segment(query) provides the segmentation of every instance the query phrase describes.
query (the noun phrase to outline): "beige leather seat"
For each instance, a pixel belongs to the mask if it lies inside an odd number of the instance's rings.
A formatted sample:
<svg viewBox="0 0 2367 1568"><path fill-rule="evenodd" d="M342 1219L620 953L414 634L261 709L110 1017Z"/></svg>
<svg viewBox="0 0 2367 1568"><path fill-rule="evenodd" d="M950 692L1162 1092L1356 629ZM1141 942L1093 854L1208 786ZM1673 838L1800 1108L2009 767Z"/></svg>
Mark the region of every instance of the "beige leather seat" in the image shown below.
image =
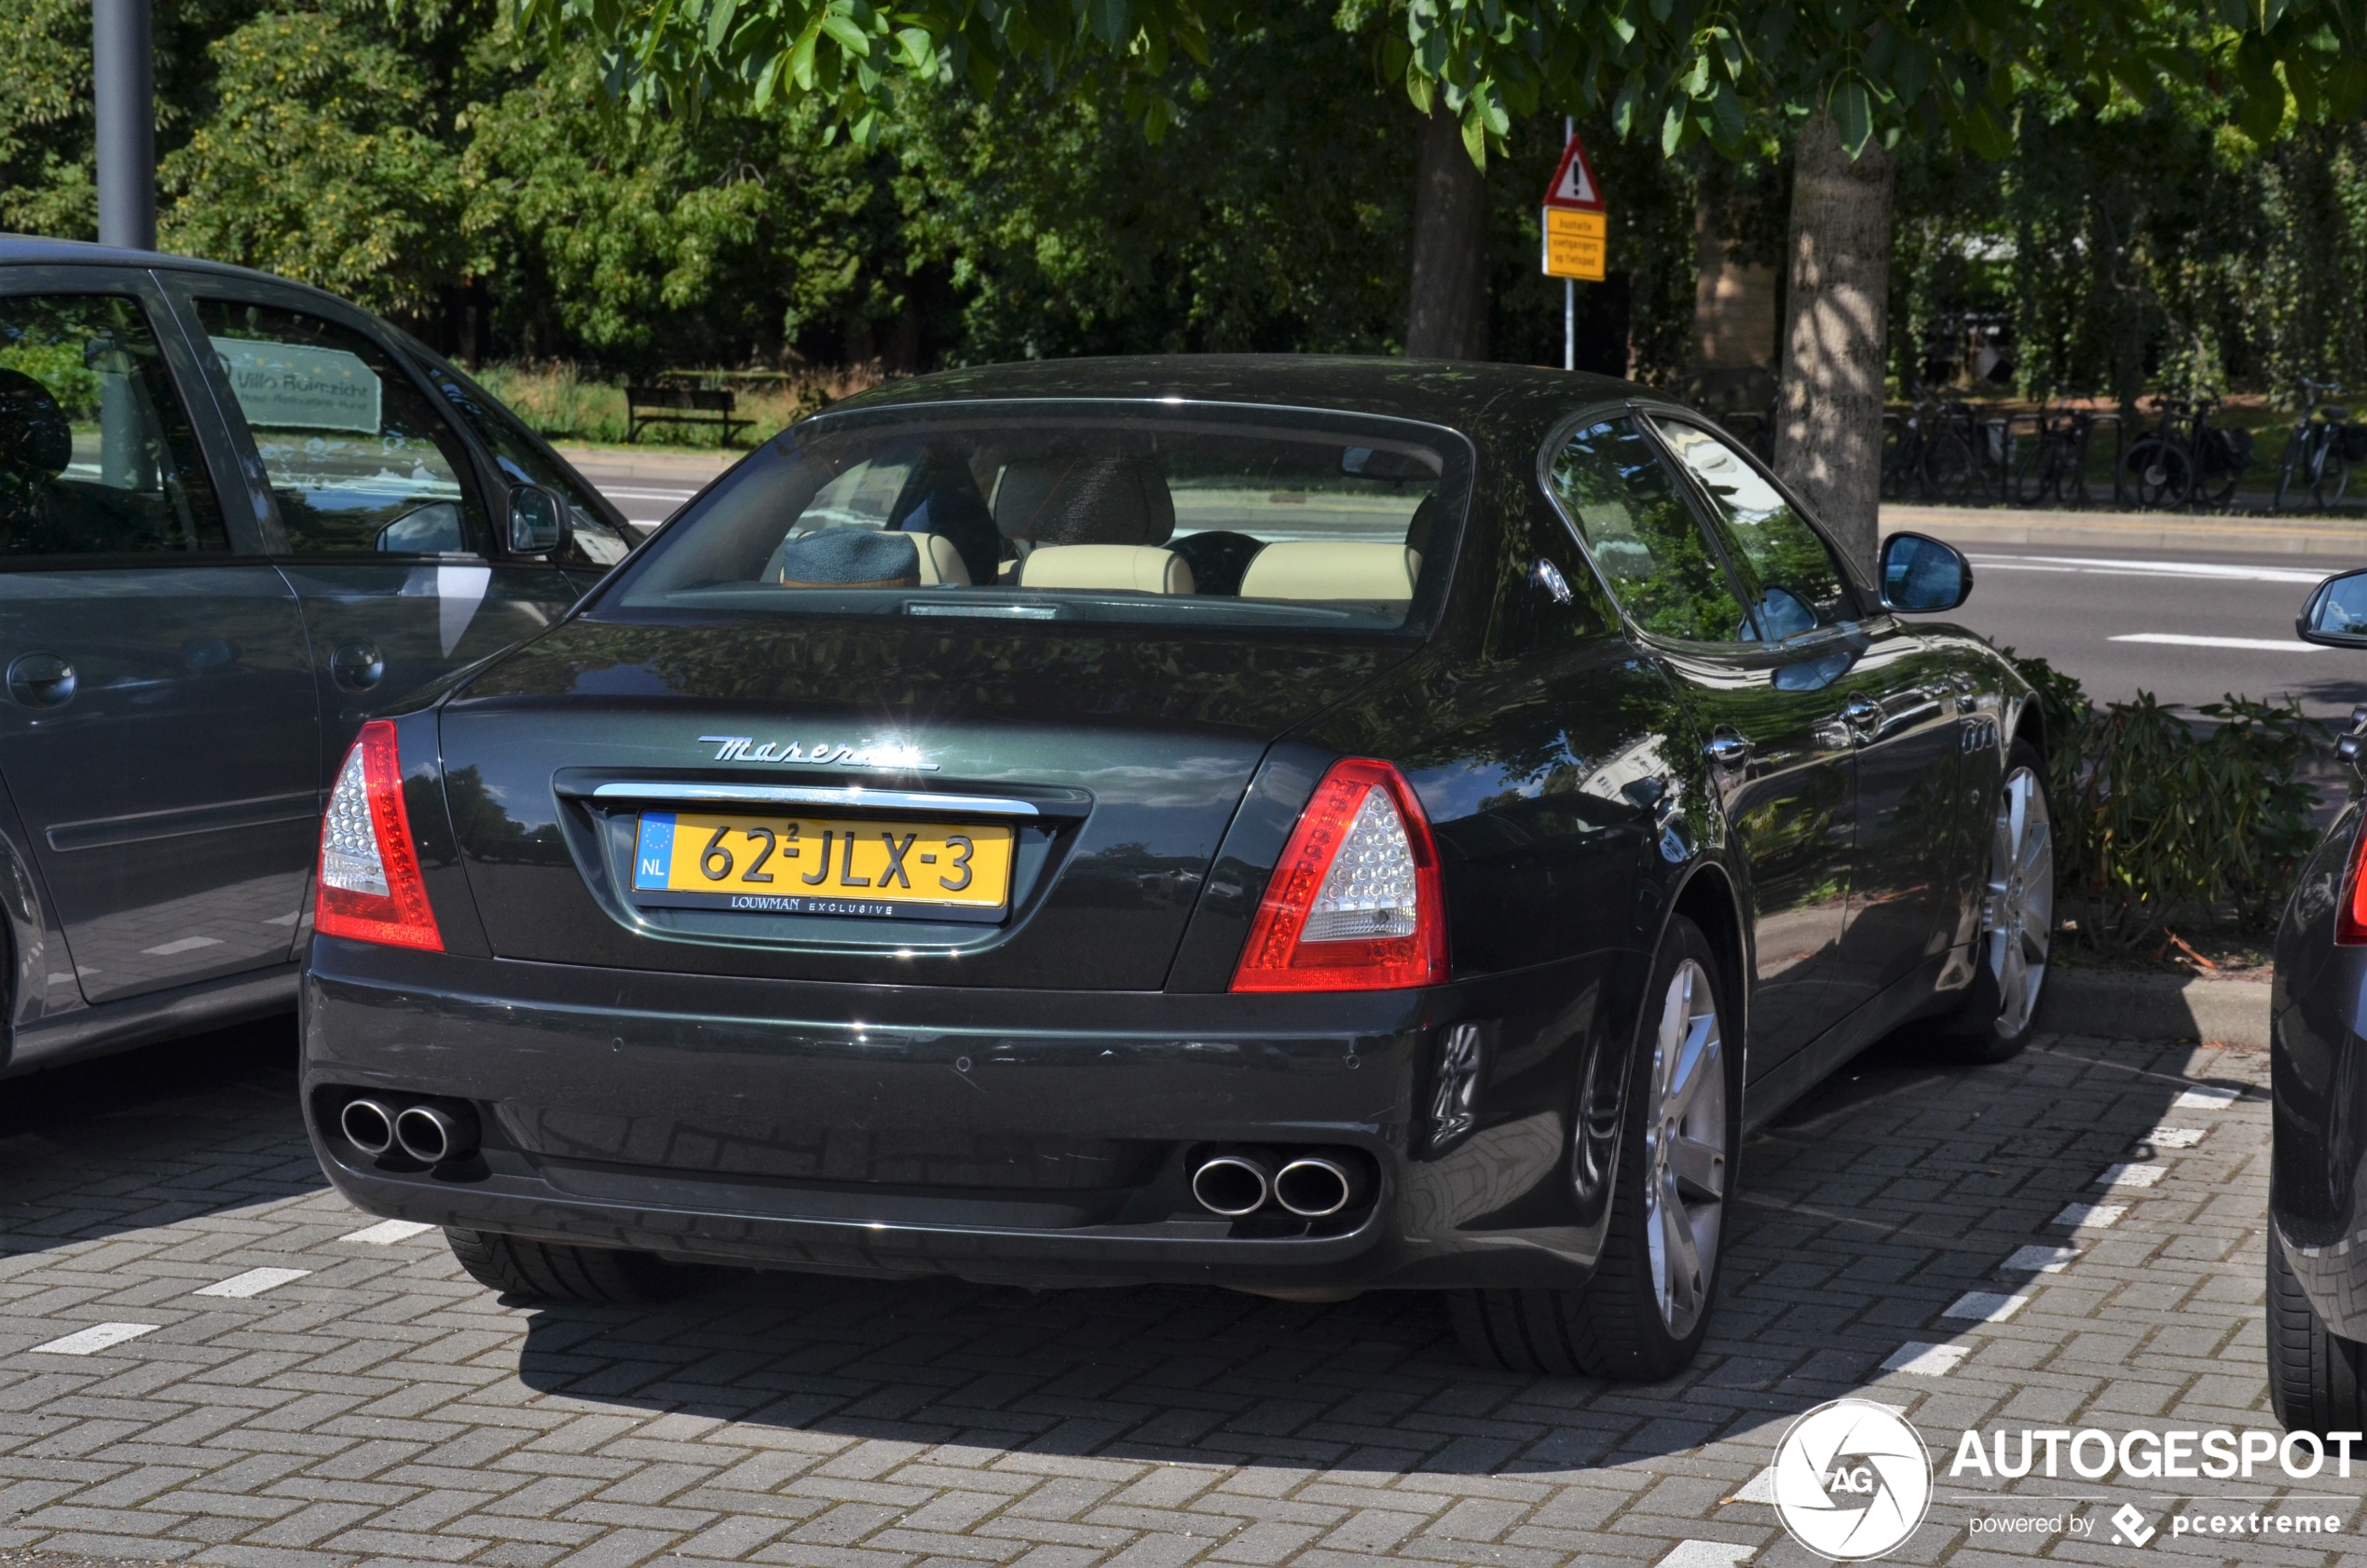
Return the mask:
<svg viewBox="0 0 2367 1568"><path fill-rule="evenodd" d="M1189 564L1170 550L1148 546L1085 544L1081 545L1040 545L1028 552L1018 564L1010 580L1015 587L1040 589L1075 589L1133 592L1167 595L1191 595L1197 589Z"/></svg>
<svg viewBox="0 0 2367 1568"><path fill-rule="evenodd" d="M939 534L907 533L915 545L918 556L918 586L973 586L973 579L959 552L950 539Z"/></svg>
<svg viewBox="0 0 2367 1568"><path fill-rule="evenodd" d="M1267 544L1252 561L1240 583L1240 597L1300 600L1410 601L1421 565L1420 552L1399 544L1309 541L1281 541Z"/></svg>

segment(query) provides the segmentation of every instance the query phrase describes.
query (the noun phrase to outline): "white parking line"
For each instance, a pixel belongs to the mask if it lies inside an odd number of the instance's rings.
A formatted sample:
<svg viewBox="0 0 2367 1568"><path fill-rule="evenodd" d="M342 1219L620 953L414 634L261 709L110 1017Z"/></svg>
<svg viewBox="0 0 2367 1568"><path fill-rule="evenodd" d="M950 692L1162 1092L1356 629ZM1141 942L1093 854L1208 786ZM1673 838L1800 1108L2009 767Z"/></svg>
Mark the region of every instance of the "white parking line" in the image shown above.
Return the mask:
<svg viewBox="0 0 2367 1568"><path fill-rule="evenodd" d="M2218 1111L2226 1109L2241 1098L2241 1090L2219 1085L2200 1084L2185 1089L2172 1102L2172 1109L2186 1109Z"/></svg>
<svg viewBox="0 0 2367 1568"><path fill-rule="evenodd" d="M2150 1188L2159 1183L2168 1174L2168 1166L2148 1164L2120 1163L2108 1166L2094 1184L2114 1189L2138 1189Z"/></svg>
<svg viewBox="0 0 2367 1568"><path fill-rule="evenodd" d="M2079 1249L2075 1248L2045 1245L2031 1245L2018 1248L2005 1260L2001 1268L2007 1271L2053 1274L2061 1272L2079 1256Z"/></svg>
<svg viewBox="0 0 2367 1568"><path fill-rule="evenodd" d="M34 1347L31 1353L70 1356L88 1356L157 1330L159 1325L124 1322L98 1324Z"/></svg>
<svg viewBox="0 0 2367 1568"><path fill-rule="evenodd" d="M190 935L144 949L144 954L150 956L173 956L212 946L223 945L222 939L199 935Z"/></svg>
<svg viewBox="0 0 2367 1568"><path fill-rule="evenodd" d="M1970 1346L1909 1341L1881 1363L1881 1370L1922 1376L1937 1377L1950 1375L1970 1353Z"/></svg>
<svg viewBox="0 0 2367 1568"><path fill-rule="evenodd" d="M1775 1497L1775 1468L1772 1465L1758 1471L1727 1502L1746 1502L1772 1505Z"/></svg>
<svg viewBox="0 0 2367 1568"><path fill-rule="evenodd" d="M424 1223L396 1220L388 1220L340 1237L341 1241L380 1245L389 1245L408 1239L437 1228Z"/></svg>
<svg viewBox="0 0 2367 1568"><path fill-rule="evenodd" d="M2003 1322L2016 1315L2032 1298L2027 1295L1980 1291L1971 1291L1963 1295L1941 1314L1942 1318L1985 1322Z"/></svg>
<svg viewBox="0 0 2367 1568"><path fill-rule="evenodd" d="M308 1275L313 1271L291 1268L257 1267L192 1292L198 1296L241 1299L251 1298Z"/></svg>
<svg viewBox="0 0 2367 1568"><path fill-rule="evenodd" d="M1748 1545L1691 1539L1681 1541L1657 1563L1656 1568L1732 1568L1750 1558L1757 1548Z"/></svg>
<svg viewBox="0 0 2367 1568"><path fill-rule="evenodd" d="M2055 1225L2076 1229L2106 1229L2117 1222L2127 1212L2126 1205L2093 1205L2074 1202L2066 1206L2049 1223Z"/></svg>
<svg viewBox="0 0 2367 1568"><path fill-rule="evenodd" d="M2138 1140L2140 1145L2148 1145L2157 1149L2170 1149L2181 1150L2194 1147L2207 1135L2204 1129L2182 1128L2156 1126Z"/></svg>
<svg viewBox="0 0 2367 1568"><path fill-rule="evenodd" d="M2301 652L2323 651L2319 646L2292 639L2268 639L2161 633L2140 633L2110 636L2108 640L2117 643L2144 644L2253 651Z"/></svg>
<svg viewBox="0 0 2367 1568"><path fill-rule="evenodd" d="M1968 558L1978 567L2018 570L2070 572L2084 575L2128 575L2280 583L2317 583L2329 574L2313 570L2217 563L2165 562L2108 558L1969 554Z"/></svg>

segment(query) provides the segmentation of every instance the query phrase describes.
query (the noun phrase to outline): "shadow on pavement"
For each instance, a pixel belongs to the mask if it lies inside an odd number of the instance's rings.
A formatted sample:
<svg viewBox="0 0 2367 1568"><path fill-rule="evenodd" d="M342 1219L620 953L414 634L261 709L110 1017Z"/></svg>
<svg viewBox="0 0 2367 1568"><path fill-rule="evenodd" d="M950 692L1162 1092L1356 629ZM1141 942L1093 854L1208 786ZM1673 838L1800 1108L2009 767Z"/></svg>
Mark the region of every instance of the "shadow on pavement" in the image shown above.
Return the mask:
<svg viewBox="0 0 2367 1568"><path fill-rule="evenodd" d="M1745 1148L1727 1274L1710 1338L1697 1364L1679 1379L1649 1387L1521 1375L1471 1366L1455 1347L1435 1297L1378 1291L1338 1304L1283 1303L1210 1288L1152 1287L1034 1293L944 1278L896 1282L724 1272L705 1292L660 1310L549 1305L532 1311L518 1373L531 1388L580 1399L842 1438L1225 1466L1331 1466L1511 1476L1674 1453L1718 1437L1774 1427L1808 1407L1864 1388L1907 1341L1943 1343L1980 1330L1940 1315L1967 1291L2011 1292L2035 1275L2004 1269L2017 1248L2093 1242L2053 1222L2068 1204L2099 1202L2104 1166L2145 1152L2141 1139L2167 1118L2191 1047L2043 1038L2018 1061L1989 1068L1936 1067L1909 1038L1881 1045L1835 1074Z"/></svg>

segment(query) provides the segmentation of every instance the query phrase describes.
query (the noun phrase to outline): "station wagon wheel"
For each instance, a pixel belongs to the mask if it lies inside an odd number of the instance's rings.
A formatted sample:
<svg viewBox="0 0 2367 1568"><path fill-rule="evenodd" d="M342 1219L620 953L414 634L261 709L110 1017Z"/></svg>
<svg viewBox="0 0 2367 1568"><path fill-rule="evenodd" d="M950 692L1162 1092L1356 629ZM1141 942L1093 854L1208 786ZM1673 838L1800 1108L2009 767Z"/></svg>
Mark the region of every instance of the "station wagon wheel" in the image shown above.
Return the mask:
<svg viewBox="0 0 2367 1568"><path fill-rule="evenodd" d="M2020 1051L2032 1034L2047 972L2054 921L2055 877L2050 803L2044 758L2027 740L2015 741L1993 813L1974 953L1975 974L1962 1007L1938 1029L1954 1060L1988 1063L2006 1060Z"/></svg>
<svg viewBox="0 0 2367 1568"><path fill-rule="evenodd" d="M1608 1230L1594 1276L1577 1289L1473 1289L1450 1296L1450 1313L1466 1352L1480 1362L1522 1370L1652 1381L1673 1376L1691 1361L1706 1333L1722 1253L1722 1220L1733 1184L1740 1141L1741 1057L1730 1030L1719 959L1699 926L1680 915L1671 919L1650 975L1631 1061Z"/></svg>

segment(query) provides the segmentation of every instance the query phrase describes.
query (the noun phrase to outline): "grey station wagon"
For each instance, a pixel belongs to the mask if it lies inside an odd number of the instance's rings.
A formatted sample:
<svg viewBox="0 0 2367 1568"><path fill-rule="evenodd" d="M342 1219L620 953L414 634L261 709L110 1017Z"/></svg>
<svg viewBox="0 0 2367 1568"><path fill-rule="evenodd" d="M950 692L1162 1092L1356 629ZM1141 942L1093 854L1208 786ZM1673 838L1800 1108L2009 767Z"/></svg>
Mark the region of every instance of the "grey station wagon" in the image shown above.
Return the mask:
<svg viewBox="0 0 2367 1568"><path fill-rule="evenodd" d="M551 624L632 545L625 520L546 445L464 375L413 340L335 296L256 273L174 257L0 235L0 878L8 945L7 1072L293 1006L325 786L367 713Z"/></svg>

